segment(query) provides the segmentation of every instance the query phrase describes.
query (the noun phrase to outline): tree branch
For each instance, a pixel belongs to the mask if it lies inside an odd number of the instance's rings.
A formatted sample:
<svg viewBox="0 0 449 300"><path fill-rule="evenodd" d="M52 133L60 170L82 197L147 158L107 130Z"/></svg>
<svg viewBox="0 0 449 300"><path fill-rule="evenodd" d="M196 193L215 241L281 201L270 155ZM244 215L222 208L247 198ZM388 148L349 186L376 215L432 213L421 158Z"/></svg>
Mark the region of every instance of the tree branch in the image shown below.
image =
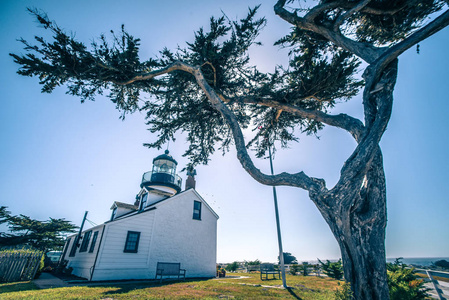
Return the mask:
<svg viewBox="0 0 449 300"><path fill-rule="evenodd" d="M302 172L291 174L284 172L277 175L266 175L256 168L247 151L242 131L235 116L225 104L221 101L219 96L207 82L199 68L189 67L190 69L186 71L192 74L203 91L215 109L220 112L230 128L232 132L237 151L237 156L242 166L254 179L263 184L272 186L285 185L299 187L308 191L312 194L319 194L326 190L324 180L307 176L304 172Z"/></svg>
<svg viewBox="0 0 449 300"><path fill-rule="evenodd" d="M180 70L185 71L189 73L192 73L189 71L192 67L184 63L177 61L173 63L164 68L135 76L126 81L121 81L109 80L112 82L118 85L128 85L133 83L137 81L142 81L149 80L161 75L167 74L176 70Z"/></svg>
<svg viewBox="0 0 449 300"><path fill-rule="evenodd" d="M405 39L397 44L385 50L381 56L377 60L373 67L381 70L400 55L407 50L422 41L449 25L449 10L448 10L442 14L434 20Z"/></svg>
<svg viewBox="0 0 449 300"><path fill-rule="evenodd" d="M371 0L364 0L350 9L345 13L344 14L339 16L335 22L333 28L334 31L338 31L340 26L341 26L344 21L345 20L355 13L361 10L368 5Z"/></svg>
<svg viewBox="0 0 449 300"><path fill-rule="evenodd" d="M321 35L336 45L354 54L369 63L373 63L383 52L385 48L379 48L367 43L357 42L344 36L339 32L327 28L321 25L316 24L312 19L313 15L335 6L336 8L340 1L332 2L327 5L318 5L319 10L312 8L307 19L299 16L286 10L284 7L286 0L279 0L274 7L275 13L280 17L291 24L301 29L311 31Z"/></svg>
<svg viewBox="0 0 449 300"><path fill-rule="evenodd" d="M124 82L116 82L116 84L123 85L130 84L137 81L148 80L160 75L167 74L176 70L180 70L188 73L194 76L198 84L205 94L213 106L223 117L226 121L232 132L237 151L237 156L242 166L254 179L263 184L272 186L283 185L294 186L302 188L310 192L315 194L319 193L325 189L325 185L324 180L310 177L303 172L291 174L285 172L277 175L266 175L256 168L247 151L242 131L235 116L225 104L220 99L218 95L205 79L199 67L192 66L182 62L177 61L162 69L153 71L148 73L136 76Z"/></svg>
<svg viewBox="0 0 449 300"><path fill-rule="evenodd" d="M284 103L270 99L264 99L260 98L256 99L249 97L242 97L231 100L241 102L248 104L254 104L274 108L304 118L321 122L325 124L343 129L349 132L354 137L357 142L359 142L364 133L365 128L361 121L348 115L344 114L332 115L316 110L311 110L300 108L300 107ZM224 103L232 101L222 95L218 95Z"/></svg>
<svg viewBox="0 0 449 300"><path fill-rule="evenodd" d="M377 113L377 109L378 103L370 103L370 95L383 89L383 87L378 81L382 73L389 64L401 54L410 48L437 32L449 25L449 10L448 10L424 27L414 33L399 43L385 50L380 57L369 66L366 69L363 75L365 82L365 86L363 98L363 101L365 113L365 125L368 129L374 120Z"/></svg>

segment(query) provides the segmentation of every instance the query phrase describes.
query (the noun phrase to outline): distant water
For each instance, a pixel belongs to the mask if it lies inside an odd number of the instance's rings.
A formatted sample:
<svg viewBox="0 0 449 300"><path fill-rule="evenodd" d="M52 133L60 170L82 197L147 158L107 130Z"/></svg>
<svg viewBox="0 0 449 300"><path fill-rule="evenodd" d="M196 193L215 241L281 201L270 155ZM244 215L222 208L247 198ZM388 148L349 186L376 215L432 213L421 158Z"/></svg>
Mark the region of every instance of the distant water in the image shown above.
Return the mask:
<svg viewBox="0 0 449 300"><path fill-rule="evenodd" d="M449 257L433 257L425 258L427 257L423 257L419 258L405 258L401 259L401 262L408 265L423 266L431 266L432 264L433 263L439 260L444 260L449 261ZM394 262L396 258L387 258L387 262Z"/></svg>
<svg viewBox="0 0 449 300"><path fill-rule="evenodd" d="M432 265L432 263L433 263L439 260L444 260L449 261L449 257L422 257L420 258L403 258L402 257L401 262L407 265L410 265L428 267ZM318 260L311 260L307 262L310 264L318 264ZM396 258L387 258L387 262L392 263L394 262ZM331 263L337 261L337 259L330 259ZM327 260L321 260L324 262ZM299 261L300 264L303 261Z"/></svg>

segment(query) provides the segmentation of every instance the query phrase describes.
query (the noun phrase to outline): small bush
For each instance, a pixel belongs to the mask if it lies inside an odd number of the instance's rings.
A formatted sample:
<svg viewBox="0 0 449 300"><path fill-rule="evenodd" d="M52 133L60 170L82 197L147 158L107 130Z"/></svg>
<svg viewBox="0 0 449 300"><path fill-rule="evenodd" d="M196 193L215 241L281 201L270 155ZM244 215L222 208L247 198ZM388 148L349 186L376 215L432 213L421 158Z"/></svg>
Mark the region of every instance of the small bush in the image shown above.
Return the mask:
<svg viewBox="0 0 449 300"><path fill-rule="evenodd" d="M303 262L301 266L301 268L303 276L308 276L309 274L309 266L308 262Z"/></svg>
<svg viewBox="0 0 449 300"><path fill-rule="evenodd" d="M290 271L289 269L290 274L295 275L296 275L296 274L300 269L299 265L297 264L292 264L290 267Z"/></svg>
<svg viewBox="0 0 449 300"><path fill-rule="evenodd" d="M400 262L400 259L396 259L395 263L387 263L387 279L389 288L390 298L392 300L421 300L428 299L427 289L424 285L424 281L420 279L415 273L414 268L407 268L407 266Z"/></svg>
<svg viewBox="0 0 449 300"><path fill-rule="evenodd" d="M225 268L227 271L234 272L238 269L239 265L238 262L234 261L233 263L227 265Z"/></svg>
<svg viewBox="0 0 449 300"><path fill-rule="evenodd" d="M39 278L44 268L45 264L45 255L42 255L40 262L39 267L35 275L34 279L35 279Z"/></svg>
<svg viewBox="0 0 449 300"><path fill-rule="evenodd" d="M342 279L344 274L341 259L336 262L330 262L328 259L325 264L320 260L318 259L319 262L323 271L323 273L330 277L335 279L340 280Z"/></svg>
<svg viewBox="0 0 449 300"><path fill-rule="evenodd" d="M351 283L345 282L341 285L341 288L338 288L335 292L334 297L335 295L335 300L352 300L354 299L353 292L351 289L350 284ZM340 283L337 284L340 285Z"/></svg>
<svg viewBox="0 0 449 300"><path fill-rule="evenodd" d="M433 265L437 267L440 267L445 269L449 269L449 262L446 260L439 260L433 263Z"/></svg>

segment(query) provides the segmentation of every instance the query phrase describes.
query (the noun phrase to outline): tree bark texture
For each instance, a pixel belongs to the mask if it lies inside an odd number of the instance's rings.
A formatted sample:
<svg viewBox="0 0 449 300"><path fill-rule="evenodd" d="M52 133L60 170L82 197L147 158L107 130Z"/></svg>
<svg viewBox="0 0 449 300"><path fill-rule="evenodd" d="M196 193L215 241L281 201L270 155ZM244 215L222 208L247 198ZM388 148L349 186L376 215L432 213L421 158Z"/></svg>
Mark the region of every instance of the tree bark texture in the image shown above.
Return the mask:
<svg viewBox="0 0 449 300"><path fill-rule="evenodd" d="M337 241L341 250L345 279L350 282L356 299L389 299L389 293L386 274L385 233L387 221L386 206L386 190L381 151L378 149L368 171L361 184L359 179L355 178L335 195L329 195L326 202L334 202L335 206L327 207L322 213ZM351 203L348 207L347 203Z"/></svg>

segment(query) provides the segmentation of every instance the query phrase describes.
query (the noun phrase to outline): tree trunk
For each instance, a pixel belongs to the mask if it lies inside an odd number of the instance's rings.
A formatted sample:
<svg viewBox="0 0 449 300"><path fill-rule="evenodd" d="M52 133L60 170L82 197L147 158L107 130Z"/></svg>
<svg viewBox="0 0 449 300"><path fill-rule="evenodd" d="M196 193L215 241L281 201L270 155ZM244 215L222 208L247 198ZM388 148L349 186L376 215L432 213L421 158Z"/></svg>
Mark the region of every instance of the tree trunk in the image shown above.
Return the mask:
<svg viewBox="0 0 449 300"><path fill-rule="evenodd" d="M386 211L386 191L381 152L379 148L365 177L356 179L333 195L326 201L333 200L334 205L328 207L334 211L326 211L325 217L339 245L341 250L345 279L350 283L356 299L365 300L382 300L389 299L389 292L387 282L385 246L385 234L387 218Z"/></svg>

